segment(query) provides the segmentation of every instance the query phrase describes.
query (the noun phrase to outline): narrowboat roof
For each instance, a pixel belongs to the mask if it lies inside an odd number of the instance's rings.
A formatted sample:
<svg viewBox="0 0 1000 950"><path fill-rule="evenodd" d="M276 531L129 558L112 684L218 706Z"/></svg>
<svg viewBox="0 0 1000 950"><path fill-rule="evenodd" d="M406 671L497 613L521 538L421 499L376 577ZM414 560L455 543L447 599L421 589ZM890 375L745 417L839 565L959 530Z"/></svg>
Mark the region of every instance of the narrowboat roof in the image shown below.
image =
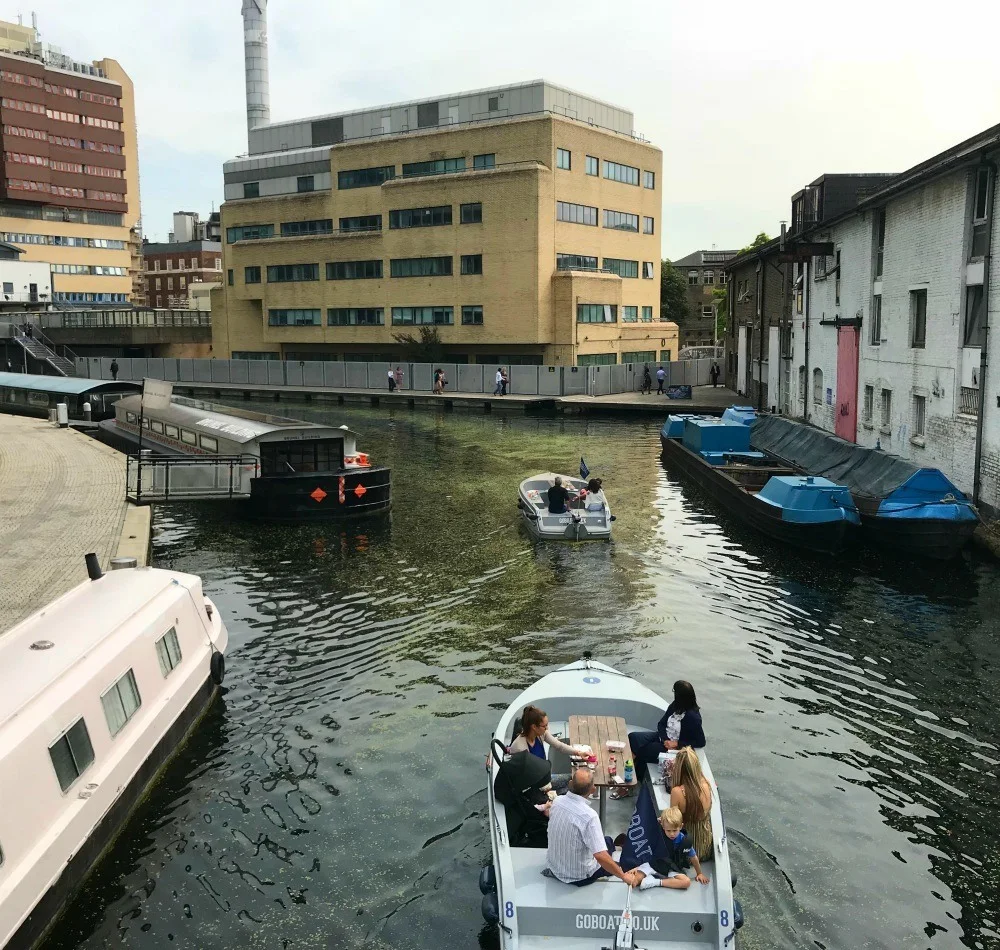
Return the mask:
<svg viewBox="0 0 1000 950"><path fill-rule="evenodd" d="M88 378L68 377L0 372L0 387L22 390L29 390L72 395L80 395L92 392L124 391L131 392L139 392L141 388L139 384L123 381L96 380Z"/></svg>
<svg viewBox="0 0 1000 950"><path fill-rule="evenodd" d="M151 418L174 423L208 435L221 435L234 442L246 444L268 435L279 432L307 431L316 438L343 438L347 436L357 438L356 433L346 427L337 427L179 397L173 395L170 407L165 409L147 410L146 414ZM141 395L123 397L115 406L138 414L140 409Z"/></svg>

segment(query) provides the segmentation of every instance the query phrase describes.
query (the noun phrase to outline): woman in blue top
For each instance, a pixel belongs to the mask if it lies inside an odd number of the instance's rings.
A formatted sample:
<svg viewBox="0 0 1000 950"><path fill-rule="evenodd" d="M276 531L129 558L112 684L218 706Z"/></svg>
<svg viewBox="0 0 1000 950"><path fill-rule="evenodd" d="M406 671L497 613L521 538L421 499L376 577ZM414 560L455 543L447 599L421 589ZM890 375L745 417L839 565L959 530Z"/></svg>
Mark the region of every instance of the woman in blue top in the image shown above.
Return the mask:
<svg viewBox="0 0 1000 950"><path fill-rule="evenodd" d="M524 708L521 718L521 733L515 737L508 750L511 754L526 750L542 759L546 759L545 744L567 755L580 755L585 753L584 748L568 745L548 733L549 721L546 713L537 707L530 705Z"/></svg>
<svg viewBox="0 0 1000 950"><path fill-rule="evenodd" d="M629 744L635 760L655 764L660 753L684 747L703 748L706 744L701 715L693 687L688 681L676 681L673 687L674 699L659 722L656 731L638 731L629 734Z"/></svg>

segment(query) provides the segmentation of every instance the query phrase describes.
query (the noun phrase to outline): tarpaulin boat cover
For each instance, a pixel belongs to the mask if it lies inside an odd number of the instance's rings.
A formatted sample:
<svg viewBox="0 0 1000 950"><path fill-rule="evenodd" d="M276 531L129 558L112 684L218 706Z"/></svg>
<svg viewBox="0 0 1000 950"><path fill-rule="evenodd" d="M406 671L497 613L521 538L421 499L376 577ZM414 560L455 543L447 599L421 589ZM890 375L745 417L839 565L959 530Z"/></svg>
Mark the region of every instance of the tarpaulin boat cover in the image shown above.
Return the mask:
<svg viewBox="0 0 1000 950"><path fill-rule="evenodd" d="M943 497L949 494L964 502L965 496L939 470L923 468L892 454L850 443L834 435L808 425L784 418L770 415L759 417L751 427L751 441L754 448L771 454L799 469L815 475L821 475L848 488L853 494L879 500L886 499L912 479L924 490L933 483ZM934 478L913 479L918 475L930 475Z"/></svg>

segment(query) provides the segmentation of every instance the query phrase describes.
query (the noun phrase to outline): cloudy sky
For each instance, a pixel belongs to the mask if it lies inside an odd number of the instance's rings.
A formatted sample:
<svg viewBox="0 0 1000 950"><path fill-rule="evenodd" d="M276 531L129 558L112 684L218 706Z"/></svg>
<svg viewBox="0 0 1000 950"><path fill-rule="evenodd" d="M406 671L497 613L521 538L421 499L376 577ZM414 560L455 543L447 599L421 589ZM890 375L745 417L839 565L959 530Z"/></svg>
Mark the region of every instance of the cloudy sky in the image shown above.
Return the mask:
<svg viewBox="0 0 1000 950"><path fill-rule="evenodd" d="M812 4L789 0L689 2L673 0L548 2L541 0L451 4L426 0L268 0L272 120L281 120L542 77L632 109L637 129L664 151L663 255L676 258L699 248L743 246L760 230L777 233L793 192L823 172L900 171L1000 121L1000 86L992 40L1000 29L1000 5L993 0L956 0L931 8L890 0ZM80 59L115 57L131 75L136 86L144 231L153 239L165 239L174 209L198 210L203 215L222 201L222 161L246 150L240 0L173 0L165 6L152 0L33 0L19 12L37 11L42 38ZM8 0L0 17L14 20L19 10Z"/></svg>

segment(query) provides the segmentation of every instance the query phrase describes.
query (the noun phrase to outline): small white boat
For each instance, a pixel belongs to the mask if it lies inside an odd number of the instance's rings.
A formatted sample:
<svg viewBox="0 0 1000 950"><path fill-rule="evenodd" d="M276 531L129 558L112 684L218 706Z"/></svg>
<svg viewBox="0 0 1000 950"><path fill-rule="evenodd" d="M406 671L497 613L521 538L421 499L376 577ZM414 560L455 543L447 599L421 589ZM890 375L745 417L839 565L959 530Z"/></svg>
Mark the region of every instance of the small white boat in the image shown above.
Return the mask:
<svg viewBox="0 0 1000 950"><path fill-rule="evenodd" d="M587 490L587 481L578 477L559 475L565 488L569 491L571 496L567 511L560 514L549 513L548 491L554 484L557 473L548 472L538 474L522 481L519 488L518 505L525 528L534 536L543 540L581 541L586 540L610 540L613 519L608 502L596 508L588 508L586 497L580 495Z"/></svg>
<svg viewBox="0 0 1000 950"><path fill-rule="evenodd" d="M716 786L704 750L697 750L703 771L714 791L711 812L713 859L702 863L709 885L693 883L686 891L659 887L646 890L631 889L614 877L579 888L544 875L547 855L545 847L511 847L510 830L517 830L518 820L494 794L499 768L495 745L488 764L488 803L493 862L480 876L484 919L498 926L500 950L600 950L662 947L666 950L726 949L735 946L735 932L742 924L742 910L734 899L726 831ZM629 730L653 730L669 703L637 681L608 666L584 658L548 674L520 694L502 716L494 737L506 746L511 742L514 722L526 705L536 705L548 713L550 731L566 739L570 715L624 717ZM613 838L629 829L637 796L607 802L602 831ZM657 811L669 806L669 790L653 781L655 768L636 762L636 778L651 790ZM568 773L571 767L567 757L547 749L553 773ZM631 915L632 943L619 943L619 929L627 906Z"/></svg>
<svg viewBox="0 0 1000 950"><path fill-rule="evenodd" d="M46 933L165 763L175 753L216 694L225 672L223 655L228 639L227 630L196 576L151 568L127 568L102 575L95 555L86 556L91 578L0 636L0 947L33 948Z"/></svg>

